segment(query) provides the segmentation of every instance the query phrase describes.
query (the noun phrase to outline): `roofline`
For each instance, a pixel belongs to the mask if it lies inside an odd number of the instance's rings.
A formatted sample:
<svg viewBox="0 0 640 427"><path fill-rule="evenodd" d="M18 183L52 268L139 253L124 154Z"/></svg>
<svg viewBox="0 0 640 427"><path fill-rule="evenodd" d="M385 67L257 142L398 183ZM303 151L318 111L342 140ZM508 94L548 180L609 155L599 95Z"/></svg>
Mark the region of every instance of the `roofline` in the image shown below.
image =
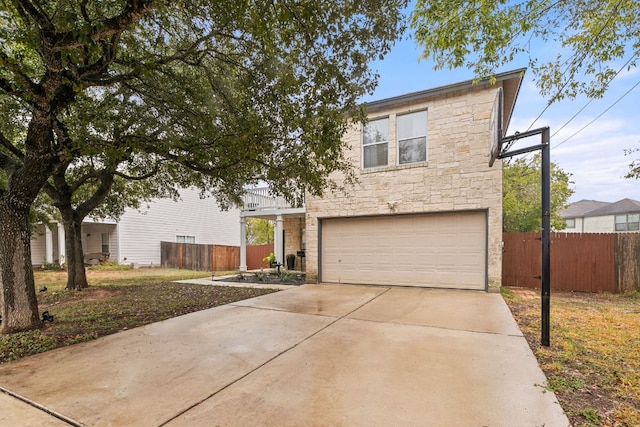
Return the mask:
<svg viewBox="0 0 640 427"><path fill-rule="evenodd" d="M611 212L597 212L602 209L606 208L624 201L628 200L635 203L640 203L639 201L630 198L626 198L613 202L604 202L593 200L586 200L584 199L577 202L572 203L571 205L576 204L582 202L592 202L603 203L604 205L579 214L571 215L565 214L561 212L560 214L563 219L577 218L598 217L612 216L619 215L636 214L640 213L640 207L633 209L615 210Z"/></svg>
<svg viewBox="0 0 640 427"><path fill-rule="evenodd" d="M586 218L599 217L614 216L621 215L636 214L640 214L640 208L639 210L623 211L619 211L608 213L598 213L592 214L591 211L581 215L567 216L560 216L564 219L577 218Z"/></svg>
<svg viewBox="0 0 640 427"><path fill-rule="evenodd" d="M516 92L514 98L517 98L526 68L522 68L511 71L500 73L488 78L483 78L479 80L473 79L461 82L446 85L434 88L402 95L369 102L362 104L368 108L383 108L402 103L417 101L427 97L431 97L465 89L468 89L482 85L491 84L492 80L499 82L516 78L519 78ZM503 124L504 128L509 123L513 108L509 113L507 122Z"/></svg>

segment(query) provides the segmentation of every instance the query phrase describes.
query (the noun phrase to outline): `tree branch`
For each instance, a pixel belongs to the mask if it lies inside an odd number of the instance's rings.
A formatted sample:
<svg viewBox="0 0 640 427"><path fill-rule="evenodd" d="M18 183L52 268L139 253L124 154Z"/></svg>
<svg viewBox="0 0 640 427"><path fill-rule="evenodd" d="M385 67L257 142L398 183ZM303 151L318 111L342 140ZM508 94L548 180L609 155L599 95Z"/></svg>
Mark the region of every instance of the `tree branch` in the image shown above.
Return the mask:
<svg viewBox="0 0 640 427"><path fill-rule="evenodd" d="M116 34L111 37L109 41L101 41L102 49L102 55L97 61L90 65L78 68L78 76L84 80L90 80L90 77L96 75L103 75L108 68L114 61L116 58L116 53L120 36L120 34Z"/></svg>
<svg viewBox="0 0 640 427"><path fill-rule="evenodd" d="M24 85L28 87L31 92L36 93L39 91L38 85L33 82L20 68L18 64L14 63L10 57L3 51L0 51L0 63L3 67L14 75L18 81L22 82ZM0 82L2 84L2 88L8 93L15 90L11 86L11 82L3 78Z"/></svg>
<svg viewBox="0 0 640 427"><path fill-rule="evenodd" d="M103 170L97 170L92 167L89 171L81 176L82 177L77 178L73 185L69 186L71 193L75 193L78 189L92 179L99 179L104 172Z"/></svg>
<svg viewBox="0 0 640 427"><path fill-rule="evenodd" d="M86 7L89 1L90 0L83 0L80 5L81 15L82 13L83 18L87 23L91 24L91 20L88 15Z"/></svg>
<svg viewBox="0 0 640 427"><path fill-rule="evenodd" d="M157 165L155 165L152 171L149 172L143 175L137 176L131 176L126 174L122 172L116 171L115 170L114 175L119 176L123 178L128 180L139 181L147 179L153 176L157 173L159 169Z"/></svg>
<svg viewBox="0 0 640 427"><path fill-rule="evenodd" d="M20 167L20 164L16 160L0 151L0 169L4 170L9 178L16 169Z"/></svg>
<svg viewBox="0 0 640 427"><path fill-rule="evenodd" d="M40 10L30 1L26 0L19 0L15 2L18 11L21 16L25 21L32 20L36 22L41 29L49 31L53 31L55 29L49 17L47 16Z"/></svg>
<svg viewBox="0 0 640 427"><path fill-rule="evenodd" d="M108 171L103 171L98 177L100 184L91 197L82 203L76 208L76 212L80 217L84 218L99 205L109 193L114 181L114 174Z"/></svg>
<svg viewBox="0 0 640 427"><path fill-rule="evenodd" d="M59 143L57 147L60 151L63 147L70 151L73 156L79 152L79 149L73 147L73 141L69 135L68 130L65 124L60 121L55 117L53 122L54 126L54 130L56 138ZM70 159L60 159L64 162L70 161Z"/></svg>
<svg viewBox="0 0 640 427"><path fill-rule="evenodd" d="M0 145L5 148L12 154L17 158L21 160L24 158L24 153L21 151L16 147L0 132Z"/></svg>
<svg viewBox="0 0 640 427"><path fill-rule="evenodd" d="M120 14L114 17L105 19L92 26L89 37L93 42L104 40L120 33L125 30L138 20L146 13L154 8L153 0L128 0L125 10ZM52 52L59 52L84 46L85 42L80 42L76 36L71 32L56 32L56 43L52 48Z"/></svg>
<svg viewBox="0 0 640 427"><path fill-rule="evenodd" d="M8 94L16 92L14 88L12 87L10 82L8 79L4 78L0 78L0 90L1 90Z"/></svg>
<svg viewBox="0 0 640 427"><path fill-rule="evenodd" d="M60 199L60 194L54 186L47 180L43 186L43 190L50 198L53 205L57 207L58 206L62 204L61 197Z"/></svg>

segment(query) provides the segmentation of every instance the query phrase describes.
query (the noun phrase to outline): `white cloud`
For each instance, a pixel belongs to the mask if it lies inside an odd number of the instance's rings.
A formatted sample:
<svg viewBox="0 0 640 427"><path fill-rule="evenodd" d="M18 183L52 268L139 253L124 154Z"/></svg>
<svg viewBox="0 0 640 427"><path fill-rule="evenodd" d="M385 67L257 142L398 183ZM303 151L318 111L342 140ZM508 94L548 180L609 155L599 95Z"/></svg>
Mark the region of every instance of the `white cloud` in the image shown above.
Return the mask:
<svg viewBox="0 0 640 427"><path fill-rule="evenodd" d="M635 158L640 158L640 154L625 156L625 150L636 148L640 148L640 112L637 107L637 96L634 90L619 101L617 100L636 82L627 78L631 76L635 79L640 72L636 67L620 74L604 97L590 102L583 97L573 100L564 100L547 107L529 75L523 82L509 128L509 133L526 131L533 124L534 128L549 126L551 133L552 161L573 175L575 193L571 200L588 199L615 201L627 197L640 200L640 182L624 178L629 169L629 163ZM582 128L594 119L596 120L581 131Z"/></svg>

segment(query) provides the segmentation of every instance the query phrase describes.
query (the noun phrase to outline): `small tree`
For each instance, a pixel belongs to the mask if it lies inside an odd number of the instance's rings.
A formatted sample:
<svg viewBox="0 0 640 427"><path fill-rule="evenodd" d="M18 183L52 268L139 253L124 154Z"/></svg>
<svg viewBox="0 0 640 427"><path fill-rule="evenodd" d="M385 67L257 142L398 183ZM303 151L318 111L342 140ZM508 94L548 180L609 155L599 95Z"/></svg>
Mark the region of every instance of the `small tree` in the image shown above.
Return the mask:
<svg viewBox="0 0 640 427"><path fill-rule="evenodd" d="M531 162L523 158L506 161L503 165L503 231L510 232L541 231L541 172L540 155L536 154ZM568 200L574 191L569 186L574 183L570 180L571 175L563 170L551 162L551 228L557 230L565 229L565 223L560 216L559 211L567 206Z"/></svg>
<svg viewBox="0 0 640 427"><path fill-rule="evenodd" d="M246 223L246 232L247 244L252 245L260 245L272 243L274 235L274 227L273 222L258 218L247 218Z"/></svg>

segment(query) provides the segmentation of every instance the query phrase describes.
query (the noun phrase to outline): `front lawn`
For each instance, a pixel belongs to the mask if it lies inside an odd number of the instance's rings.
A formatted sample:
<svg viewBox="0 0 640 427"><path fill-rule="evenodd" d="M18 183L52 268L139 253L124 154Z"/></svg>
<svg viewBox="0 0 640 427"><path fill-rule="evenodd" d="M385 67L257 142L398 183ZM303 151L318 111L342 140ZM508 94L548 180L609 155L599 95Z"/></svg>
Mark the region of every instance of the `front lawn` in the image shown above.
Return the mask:
<svg viewBox="0 0 640 427"><path fill-rule="evenodd" d="M46 271L35 272L40 314L46 311L53 317L53 322L46 322L42 330L0 336L0 363L8 362L22 357L81 342L165 319L269 293L275 290L171 283L175 280L210 277L210 273L184 270L157 269L117 270L99 269L86 271L90 287L81 291L71 291L64 289L66 282L66 272Z"/></svg>
<svg viewBox="0 0 640 427"><path fill-rule="evenodd" d="M640 294L597 294L552 292L551 299L550 347L540 346L540 292L513 288L503 288L502 294L547 377L549 389L554 391L574 427L583 426L640 426Z"/></svg>

